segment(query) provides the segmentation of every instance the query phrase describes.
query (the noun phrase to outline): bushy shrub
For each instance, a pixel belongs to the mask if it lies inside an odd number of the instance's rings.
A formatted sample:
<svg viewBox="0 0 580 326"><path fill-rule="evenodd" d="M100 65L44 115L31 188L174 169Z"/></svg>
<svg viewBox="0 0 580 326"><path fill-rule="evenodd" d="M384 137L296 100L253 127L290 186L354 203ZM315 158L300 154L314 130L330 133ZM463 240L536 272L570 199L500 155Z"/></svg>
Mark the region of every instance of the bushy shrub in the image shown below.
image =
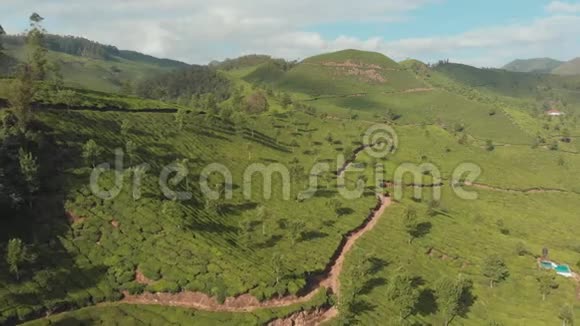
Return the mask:
<svg viewBox="0 0 580 326"><path fill-rule="evenodd" d="M290 294L294 295L298 294L299 291L303 289L306 284L305 280L303 279L292 279L288 284L287 289Z"/></svg>
<svg viewBox="0 0 580 326"><path fill-rule="evenodd" d="M149 285L146 287L146 291L154 293L159 292L177 293L181 290L178 284L174 282L163 280L159 281Z"/></svg>
<svg viewBox="0 0 580 326"><path fill-rule="evenodd" d="M151 280L156 281L160 279L161 278L160 269L159 267L155 267L148 264L140 264L139 269L143 274L146 277Z"/></svg>
<svg viewBox="0 0 580 326"><path fill-rule="evenodd" d="M196 279L188 283L184 288L185 290L195 292L206 292L207 290L206 286L206 282Z"/></svg>
<svg viewBox="0 0 580 326"><path fill-rule="evenodd" d="M31 307L25 306L21 306L16 309L16 312L19 320L21 320L21 321L29 319L30 317L34 312L34 311Z"/></svg>
<svg viewBox="0 0 580 326"><path fill-rule="evenodd" d="M136 282L128 282L130 283L126 283L121 286L121 290L127 291L129 294L134 295L143 293L145 289L145 285L144 284L140 284Z"/></svg>

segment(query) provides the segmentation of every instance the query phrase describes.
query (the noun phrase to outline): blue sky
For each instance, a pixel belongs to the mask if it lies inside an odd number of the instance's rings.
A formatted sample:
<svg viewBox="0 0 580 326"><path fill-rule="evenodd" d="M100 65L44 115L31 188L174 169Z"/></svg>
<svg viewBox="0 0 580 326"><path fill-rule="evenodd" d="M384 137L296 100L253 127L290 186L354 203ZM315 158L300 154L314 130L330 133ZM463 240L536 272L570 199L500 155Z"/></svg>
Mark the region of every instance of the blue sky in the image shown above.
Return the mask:
<svg viewBox="0 0 580 326"><path fill-rule="evenodd" d="M315 25L310 27L311 31L320 32L323 36L331 38L346 34L361 38L367 38L375 36L383 36L387 40L416 37L426 37L434 35L450 35L478 27L518 22L525 22L536 17L541 17L546 15L545 7L547 2L542 0L514 0L502 1L498 0L478 1L447 0L429 4L403 16L400 22L392 24L387 24L379 22L339 22L328 24Z"/></svg>
<svg viewBox="0 0 580 326"><path fill-rule="evenodd" d="M397 60L411 57L430 62L444 58L478 66L500 66L516 58L545 57L567 60L580 56L580 1L512 0L467 1L453 0L359 0L355 1L337 0L244 0L215 0L211 1L189 0L101 0L97 2L86 0L3 0L0 22L9 33L22 32L26 27L26 18L34 10L46 17L45 27L52 33L79 35L124 49L131 49L158 56L178 59L192 63L202 63L252 53L264 53L289 59L300 59L319 53L349 48L381 52Z"/></svg>

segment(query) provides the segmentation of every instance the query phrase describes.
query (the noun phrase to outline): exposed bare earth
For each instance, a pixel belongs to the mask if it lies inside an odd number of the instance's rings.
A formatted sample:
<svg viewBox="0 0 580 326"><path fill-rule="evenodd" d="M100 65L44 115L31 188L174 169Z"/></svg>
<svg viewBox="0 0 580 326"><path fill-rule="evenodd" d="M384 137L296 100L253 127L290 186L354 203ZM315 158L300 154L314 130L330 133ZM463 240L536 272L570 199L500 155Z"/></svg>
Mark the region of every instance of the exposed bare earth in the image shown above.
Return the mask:
<svg viewBox="0 0 580 326"><path fill-rule="evenodd" d="M138 269L135 272L135 281L140 284L148 285L154 283L154 281L153 281L148 278Z"/></svg>
<svg viewBox="0 0 580 326"><path fill-rule="evenodd" d="M65 213L65 214L70 224L74 224L81 223L87 218L78 216L74 213L69 211Z"/></svg>
<svg viewBox="0 0 580 326"><path fill-rule="evenodd" d="M303 311L297 312L285 318L277 319L268 323L267 326L303 326L318 325L330 320L334 318L339 314L338 310L334 306L329 308L319 308L314 310L308 311Z"/></svg>

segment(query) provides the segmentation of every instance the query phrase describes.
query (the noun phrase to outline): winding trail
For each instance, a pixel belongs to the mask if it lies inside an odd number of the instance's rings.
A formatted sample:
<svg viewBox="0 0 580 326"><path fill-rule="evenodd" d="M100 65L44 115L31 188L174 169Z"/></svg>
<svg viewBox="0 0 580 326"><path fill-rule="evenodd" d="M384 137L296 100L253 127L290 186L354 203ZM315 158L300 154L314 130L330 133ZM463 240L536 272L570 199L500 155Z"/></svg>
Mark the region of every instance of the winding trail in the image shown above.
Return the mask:
<svg viewBox="0 0 580 326"><path fill-rule="evenodd" d="M178 293L146 293L134 295L125 292L121 303L152 305L158 305L182 307L214 312L250 312L260 309L285 307L305 303L313 299L320 291L328 290L338 296L340 295L340 276L343 270L346 255L355 245L362 236L374 228L385 211L392 203L391 198L378 193L377 203L360 226L345 235L327 267L322 275L316 276L309 282L310 286L304 289L304 294L299 296L291 295L274 298L261 302L256 298L248 294L226 298L224 302L220 303L213 297L201 292L185 291ZM268 325L316 325L336 317L339 313L337 307L317 308L309 312L303 311L296 312L288 317L271 321ZM363 145L354 150L354 159L345 162L337 171L337 175L342 176L355 159L357 155L370 145Z"/></svg>
<svg viewBox="0 0 580 326"><path fill-rule="evenodd" d="M127 293L121 303L142 304L149 304L184 307L217 312L250 312L264 308L276 308L305 303L312 299L323 289L328 289L339 296L340 291L340 276L342 272L346 255L354 246L357 240L375 227L386 209L393 203L389 197L379 195L377 205L359 228L351 232L345 237L337 251L338 255L331 262L330 269L321 276L317 277L314 281L315 286L302 296L296 296L292 295L275 298L261 302L254 297L248 294L227 298L224 303L218 303L215 298L201 292L186 291L178 293L146 293L134 295Z"/></svg>
<svg viewBox="0 0 580 326"><path fill-rule="evenodd" d="M563 189L537 187L524 189L519 189L505 188L479 183L464 182L464 185L480 189L494 191L510 193L522 193L526 194L539 193L569 193L571 192Z"/></svg>

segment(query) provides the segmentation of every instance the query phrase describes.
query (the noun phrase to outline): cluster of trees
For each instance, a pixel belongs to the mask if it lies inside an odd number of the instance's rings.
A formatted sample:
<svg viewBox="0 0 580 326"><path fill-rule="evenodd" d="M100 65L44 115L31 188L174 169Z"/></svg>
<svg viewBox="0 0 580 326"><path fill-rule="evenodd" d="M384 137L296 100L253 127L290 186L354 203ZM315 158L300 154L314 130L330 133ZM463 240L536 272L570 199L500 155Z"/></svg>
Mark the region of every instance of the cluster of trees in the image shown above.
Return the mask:
<svg viewBox="0 0 580 326"><path fill-rule="evenodd" d="M144 80L137 84L135 90L137 95L146 98L166 100L176 100L182 98L190 99L192 96L210 93L213 93L218 100L222 101L230 97L231 93L231 84L228 79L222 76L214 70L206 66L193 65L186 68L163 74Z"/></svg>
<svg viewBox="0 0 580 326"><path fill-rule="evenodd" d="M269 62L274 64L278 67L284 71L286 71L290 69L297 64L297 61L287 61L283 59L275 59L268 55L251 54L232 59L226 59L222 62L216 61L212 61L209 66L216 69L226 70L230 70L253 66Z"/></svg>
<svg viewBox="0 0 580 326"><path fill-rule="evenodd" d="M44 45L47 49L58 52L66 53L72 55L100 59L109 59L114 56L118 56L119 51L115 46L105 45L81 37L53 35L47 34L44 40ZM10 35L5 37L6 43L15 46L24 46L27 42L27 35Z"/></svg>
<svg viewBox="0 0 580 326"><path fill-rule="evenodd" d="M19 67L18 72L11 86L9 99L11 110L3 119L0 124L0 175L4 176L0 180L0 207L3 212L13 210L25 202L32 204L33 195L40 189L39 172L39 166L36 158L31 150L37 147L35 143L39 136L37 130L29 130L33 118L32 101L38 92L47 74L47 68L46 52L42 45L44 30L41 25L43 18L36 13L30 16L30 29L27 35L27 47L29 55L29 59Z"/></svg>
<svg viewBox="0 0 580 326"><path fill-rule="evenodd" d="M46 137L32 111L32 103L43 91L53 86L48 80L52 72L47 58L44 39L45 33L42 23L43 18L35 13L29 17L29 29L26 35L26 60L19 65L15 76L10 86L9 98L10 110L4 113L0 122L0 213L0 223L12 223L16 221L22 225L35 224L36 213L42 210L45 175L50 175L54 166L53 162L47 162L47 151L54 155L50 137ZM25 276L32 275L30 265L36 263L36 251L16 234L9 232L2 234L3 238L9 239L0 256L5 262L8 271L18 283ZM33 280L46 290L49 285L40 282L44 274L36 272ZM26 234L26 238L38 239L36 231L33 235Z"/></svg>
<svg viewBox="0 0 580 326"><path fill-rule="evenodd" d="M356 318L360 306L364 307L364 302L361 298L361 294L368 290L369 284L373 283L375 273L382 268L382 260L367 255L355 262L346 280L350 283L347 291L342 292L338 304L341 314L341 324L348 325L356 323ZM408 318L416 312L421 296L417 284L419 279L400 267L392 275L386 288L386 298L397 313L396 319L390 321L394 324L406 324ZM449 325L454 318L464 312L467 306L472 303L468 299L472 286L472 282L460 275L455 278L444 276L435 283L434 292L437 308L444 319L444 326Z"/></svg>
<svg viewBox="0 0 580 326"><path fill-rule="evenodd" d="M5 30L3 28L1 24L0 27L0 54L1 54L3 49L3 45L2 40L3 38L6 34Z"/></svg>
<svg viewBox="0 0 580 326"><path fill-rule="evenodd" d="M118 57L133 61L137 61L172 68L178 68L187 66L187 64L173 60L167 59L160 59L134 51L120 50L116 46L102 44L82 37L56 35L47 33L44 37L44 47L51 51L59 52L77 56L103 60L113 60ZM27 42L27 35L6 35L4 38L6 43L15 46L25 46Z"/></svg>

